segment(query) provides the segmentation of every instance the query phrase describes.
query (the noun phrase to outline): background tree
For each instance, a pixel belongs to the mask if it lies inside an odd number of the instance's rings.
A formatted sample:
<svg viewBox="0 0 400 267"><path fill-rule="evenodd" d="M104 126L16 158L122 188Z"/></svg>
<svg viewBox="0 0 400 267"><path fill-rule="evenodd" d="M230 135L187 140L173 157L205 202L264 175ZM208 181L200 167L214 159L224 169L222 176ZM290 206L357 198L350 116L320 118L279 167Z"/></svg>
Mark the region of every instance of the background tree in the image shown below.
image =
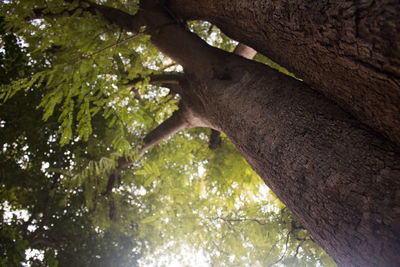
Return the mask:
<svg viewBox="0 0 400 267"><path fill-rule="evenodd" d="M136 14L137 6L114 3L114 7L87 2L73 2L68 5L55 1L44 4L10 5L8 18L21 28L20 18L47 18L23 25L21 33L27 43L36 44L38 56L56 49L55 63L51 69L35 73L30 80L19 80L4 88L3 98L7 99L20 90L45 82L49 92L44 96L41 104L46 119L60 107L61 144L66 144L71 140L88 140L93 133L91 121L101 110L110 123L109 127L117 126L117 136L111 142L118 154L113 154L113 166L104 167L104 163L92 161L93 168L85 169L75 178L79 181L90 175L93 170L106 169L109 175L104 197L110 197L125 168L134 166L148 148L182 129L201 126L224 132L233 142L252 167L295 214L298 219L339 263L350 265L390 265L399 262L397 253L399 245L397 225L398 217L399 160L397 147L362 125L333 103L311 89L305 84L274 71L265 66L209 46L199 38L185 29L183 21L166 6L156 1L144 1ZM165 92L154 95L138 87L140 83L158 83L169 89L179 100L178 110L168 98L160 98ZM118 87L118 82L136 87L136 99L146 94L163 102L162 108L142 102L132 104L130 87ZM183 66L184 73L159 73L167 67L162 62L163 56L145 40ZM145 111L155 111L155 122L162 123L145 137L140 134L155 126L147 127ZM141 149L131 150L130 143L139 144L138 140L144 140ZM160 62L148 62L143 56L147 53ZM129 112L135 112L135 120L130 120ZM110 207L110 215L114 218L115 211ZM152 166L151 170L157 174L156 168ZM154 176L147 183L155 182ZM128 142L127 134L133 135ZM87 34L94 37L88 41ZM163 121L171 113L171 117Z"/></svg>

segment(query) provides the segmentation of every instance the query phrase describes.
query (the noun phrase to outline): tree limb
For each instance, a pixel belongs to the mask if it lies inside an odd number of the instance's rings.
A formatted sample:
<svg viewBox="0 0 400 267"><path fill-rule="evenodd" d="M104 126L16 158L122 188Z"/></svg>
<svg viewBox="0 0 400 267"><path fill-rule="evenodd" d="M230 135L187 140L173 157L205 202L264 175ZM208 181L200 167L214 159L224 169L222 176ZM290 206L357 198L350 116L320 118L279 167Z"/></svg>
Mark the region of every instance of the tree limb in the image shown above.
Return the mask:
<svg viewBox="0 0 400 267"><path fill-rule="evenodd" d="M106 191L102 194L109 197L114 187L116 182L120 179L120 171L134 164L136 160L143 156L146 151L153 146L159 143L163 140L171 136L177 132L190 126L186 118L185 109L181 108L173 113L173 115L162 123L152 131L144 137L144 144L140 150L136 159L134 160L129 160L124 157L120 157L118 160L118 164L115 170L111 174L108 179Z"/></svg>
<svg viewBox="0 0 400 267"><path fill-rule="evenodd" d="M148 76L150 79L150 84L156 84L168 88L175 93L182 93L182 89L180 85L180 83L184 77L183 73L175 72L164 72L166 73L154 74ZM133 87L138 83L144 80L146 78L136 78L132 80L128 81L127 85Z"/></svg>
<svg viewBox="0 0 400 267"><path fill-rule="evenodd" d="M140 7L138 12L134 15L129 14L116 8L98 4L85 0L80 0L80 8L94 15L101 14L105 20L112 24L116 25L125 30L136 34L145 32L151 35L150 41L155 47L185 68L195 70L196 73L208 76L213 73L212 62L216 54L224 54L218 49L210 46L199 37L186 29L175 20L173 15L168 13L166 9L162 4L163 1L140 1ZM75 10L55 14L47 13L47 8L35 9L34 14L30 19L47 17L54 18L64 16L72 16ZM66 2L72 2L72 0L66 0ZM85 16L84 12L79 16Z"/></svg>
<svg viewBox="0 0 400 267"><path fill-rule="evenodd" d="M143 156L146 151L151 147L157 144L163 140L171 136L177 132L189 126L184 113L184 109L180 109L174 112L172 116L162 123L147 135L144 139L144 145L139 152L138 156L140 157Z"/></svg>
<svg viewBox="0 0 400 267"><path fill-rule="evenodd" d="M287 252L289 239L290 238L290 234L293 232L291 230L287 235L286 237L285 250L284 252L278 260L268 265L268 267L270 267L280 262L285 256Z"/></svg>
<svg viewBox="0 0 400 267"><path fill-rule="evenodd" d="M154 45L161 51L177 62L185 67L195 66L204 70L205 66L209 66L209 59L204 54L215 53L215 49L207 45L201 38L182 27L174 18L173 14L169 13L167 9L163 6L162 1L146 0L148 1L140 1L140 7L138 12L134 15L129 14L116 8L98 4L85 0L80 1L88 6L83 9L95 15L99 13L110 23L116 25L125 30L135 33L143 32L143 27L146 27L145 32L151 35L150 42ZM67 2L72 2L72 0L67 0Z"/></svg>
<svg viewBox="0 0 400 267"><path fill-rule="evenodd" d="M304 242L305 241L301 241L298 245L296 249L296 251L293 257L296 258L299 252L299 250L301 246Z"/></svg>
<svg viewBox="0 0 400 267"><path fill-rule="evenodd" d="M120 28L131 32L138 33L140 32L140 28L146 24L143 18L140 14L132 15L113 7L102 5L97 4L90 1L84 0L80 0L79 5L76 9L70 10L64 10L60 13L53 13L47 12L47 8L38 8L33 10L34 15L26 19L49 18L55 18L72 16L77 10L79 8L96 16L100 13L103 17L106 20L110 23L119 26ZM72 3L72 0L65 0L66 3ZM81 16L85 16L82 13Z"/></svg>
<svg viewBox="0 0 400 267"><path fill-rule="evenodd" d="M179 64L175 62L173 62L171 63L161 67L161 68L158 70L163 71L171 67L177 66Z"/></svg>
<svg viewBox="0 0 400 267"><path fill-rule="evenodd" d="M110 220L115 221L116 219L117 214L116 213L116 209L115 205L114 198L111 196L109 200L109 216Z"/></svg>
<svg viewBox="0 0 400 267"><path fill-rule="evenodd" d="M221 217L216 217L216 219L220 219L226 222L245 222L247 221L254 222L260 225L265 225L268 223L255 219L248 218L234 219L229 219Z"/></svg>
<svg viewBox="0 0 400 267"><path fill-rule="evenodd" d="M116 168L111 174L108 179L108 180L105 193L104 191L103 194L103 195L108 196L111 194L113 187L114 189L115 184L120 178L119 172L120 170L128 167L134 163L133 161L128 161L125 157L121 157L118 159L118 163Z"/></svg>
<svg viewBox="0 0 400 267"><path fill-rule="evenodd" d="M209 149L214 150L220 147L221 145L222 139L221 141L220 133L219 131L212 129L211 128L211 132L209 140L209 146L208 144Z"/></svg>

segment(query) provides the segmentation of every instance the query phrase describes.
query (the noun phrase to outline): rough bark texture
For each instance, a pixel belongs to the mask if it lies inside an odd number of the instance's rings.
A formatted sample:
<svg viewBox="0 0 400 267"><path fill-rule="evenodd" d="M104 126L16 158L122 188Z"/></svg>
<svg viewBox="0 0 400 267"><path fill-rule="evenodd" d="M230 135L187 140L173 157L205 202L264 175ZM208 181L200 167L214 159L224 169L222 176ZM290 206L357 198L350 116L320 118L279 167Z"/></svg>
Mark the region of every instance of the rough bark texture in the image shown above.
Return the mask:
<svg viewBox="0 0 400 267"><path fill-rule="evenodd" d="M399 232L400 220L400 154L392 143L381 138L358 122L336 105L320 94L301 84L263 66L240 62L235 58L229 67L232 81L209 80L203 88L192 88L202 92L201 100L213 127L227 134L250 164L279 198L283 201L315 239L335 260L340 266L398 266L400 262L399 254L400 248Z"/></svg>
<svg viewBox="0 0 400 267"><path fill-rule="evenodd" d="M165 53L183 65L186 79L182 83L182 101L193 119L191 126L207 126L226 133L250 164L314 237L341 266L395 266L400 264L399 254L400 246L399 233L400 217L400 154L395 145L367 128L322 95L312 90L304 84L261 65L231 54L208 47L198 38L175 25L169 25L153 33L151 41ZM178 42L164 39L176 35ZM154 13L146 18L155 21L156 17Z"/></svg>
<svg viewBox="0 0 400 267"><path fill-rule="evenodd" d="M175 22L157 1L145 1L139 14L140 20L151 29L151 41L157 48L184 66L185 75L179 82L182 89L182 100L178 119L173 118L161 125L169 135L182 126L188 127L205 126L226 133L252 167L296 216L318 243L342 266L400 266L400 153L397 146L365 126L323 95L313 90L305 84L245 58L210 47L199 38ZM331 77L329 89L335 92L354 94L348 82L360 82L359 88L368 88L363 78L374 84L368 92L379 86L389 91L385 96L398 100L397 87L388 87L392 80L396 83L395 68L381 66L382 71L371 72L371 65L378 69L379 56L371 53L378 61L349 61L358 68L344 71L342 58L337 56L338 64L327 63L335 74ZM292 21L291 4L281 1L261 2L265 5L257 7L262 10L275 3L287 17L288 21ZM293 62L307 59L313 54L304 50L299 56L290 49L291 45L282 42L279 49L293 57ZM308 74L314 86L319 82L323 88L329 85L308 66L304 74ZM296 9L302 15L304 20L313 19L320 21L322 16L312 9L310 13ZM314 46L311 38L308 43L297 44L300 50L309 47L323 47L320 41ZM354 100L354 110L372 110L361 104L369 102ZM315 51L315 55L321 56L312 68L323 69L321 51ZM390 115L395 108L389 98L385 103ZM226 2L237 6L244 1L214 1L220 3ZM214 7L210 1L204 1L211 14ZM284 32L275 40L271 38L271 43L285 38ZM274 15L267 12L263 16L266 21ZM341 65L344 77L336 77ZM310 8L322 5L309 1ZM358 25L364 16L360 12ZM246 1L257 4L262 1ZM155 136L163 136L155 130ZM360 40L359 48L365 44ZM320 71L327 76L326 69ZM134 24L133 30L139 28Z"/></svg>
<svg viewBox="0 0 400 267"><path fill-rule="evenodd" d="M388 137L393 141L400 145L400 5L398 0L329 1L283 0L264 1L260 0L249 1L245 0L226 1L216 0L170 0L169 8L182 18L207 20L217 25L230 37L254 48L288 69L312 87L332 99L365 123Z"/></svg>

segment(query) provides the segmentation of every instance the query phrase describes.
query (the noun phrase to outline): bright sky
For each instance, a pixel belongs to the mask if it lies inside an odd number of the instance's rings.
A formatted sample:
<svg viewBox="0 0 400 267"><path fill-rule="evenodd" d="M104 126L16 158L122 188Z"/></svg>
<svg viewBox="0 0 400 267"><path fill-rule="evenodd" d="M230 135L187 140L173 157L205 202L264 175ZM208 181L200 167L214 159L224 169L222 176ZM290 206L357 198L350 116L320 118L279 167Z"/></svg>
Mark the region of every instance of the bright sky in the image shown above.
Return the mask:
<svg viewBox="0 0 400 267"><path fill-rule="evenodd" d="M177 267L185 267L189 266L204 267L209 267L211 266L208 261L203 252L204 251L196 251L188 246L184 246L178 258L172 259L168 256L163 256L155 258L153 257L145 259L140 260L139 266L146 267L162 266ZM12 210L7 201L0 204L0 208L4 210L3 219L4 222L11 222L12 218L14 217L19 220L28 221L29 217L28 211L24 210ZM35 249L25 249L26 260L33 258L39 260L43 260L44 256L44 251L39 250ZM21 264L25 267L29 267L31 264L26 263Z"/></svg>

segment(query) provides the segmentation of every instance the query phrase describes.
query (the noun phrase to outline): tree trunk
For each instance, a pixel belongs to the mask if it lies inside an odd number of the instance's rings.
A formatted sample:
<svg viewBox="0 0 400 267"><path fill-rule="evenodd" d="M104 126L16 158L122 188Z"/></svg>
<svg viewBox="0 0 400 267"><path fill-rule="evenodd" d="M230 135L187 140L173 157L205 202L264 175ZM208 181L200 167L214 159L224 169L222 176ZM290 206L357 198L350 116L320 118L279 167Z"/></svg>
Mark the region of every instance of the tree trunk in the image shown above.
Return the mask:
<svg viewBox="0 0 400 267"><path fill-rule="evenodd" d="M321 92L368 125L400 145L400 5L398 0L334 1L275 0L271 1L247 0L224 1L218 0L170 0L169 8L178 16L184 19L200 19L209 21L218 26L230 37L254 48L294 73L314 89Z"/></svg>
<svg viewBox="0 0 400 267"><path fill-rule="evenodd" d="M220 68L224 69L223 79L219 78L194 82L192 76L188 81L189 85L183 99L189 99L203 104L199 113L206 118L210 127L226 133L252 167L272 190L290 209L318 243L342 266L400 266L400 260L400 153L393 144L364 126L335 104L302 83L281 74L262 65L231 56Z"/></svg>

